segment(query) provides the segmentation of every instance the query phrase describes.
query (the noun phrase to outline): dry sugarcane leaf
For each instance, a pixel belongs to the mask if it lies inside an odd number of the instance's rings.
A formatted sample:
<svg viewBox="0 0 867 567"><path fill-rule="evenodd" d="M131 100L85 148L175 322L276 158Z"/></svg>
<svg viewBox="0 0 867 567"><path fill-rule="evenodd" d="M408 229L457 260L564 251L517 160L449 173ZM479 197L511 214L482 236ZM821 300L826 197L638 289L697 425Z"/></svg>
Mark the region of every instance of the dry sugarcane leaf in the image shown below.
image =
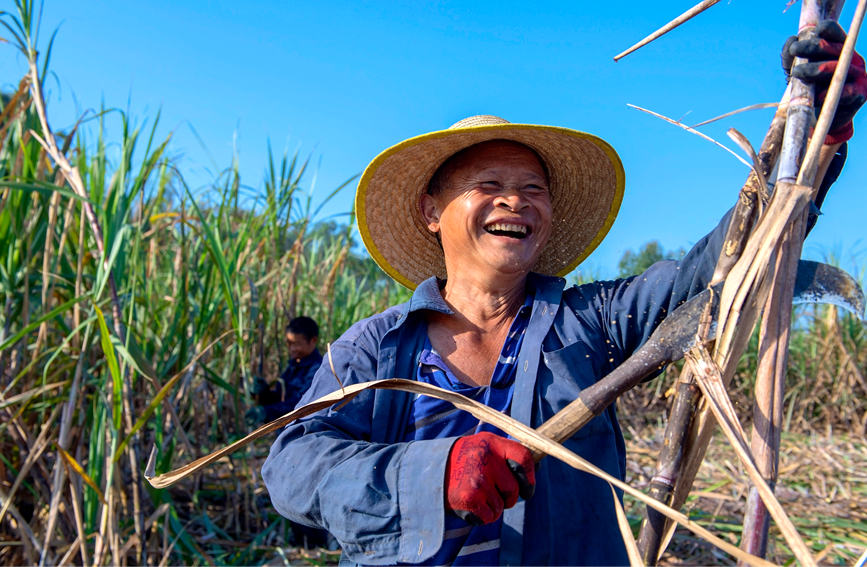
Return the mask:
<svg viewBox="0 0 867 567"><path fill-rule="evenodd" d="M616 493L613 486L610 486L615 508L618 524L630 562L631 567L642 567L644 564L635 539L633 536L632 531L622 504Z"/></svg>
<svg viewBox="0 0 867 567"><path fill-rule="evenodd" d="M758 291L765 280L771 257L777 247L778 236L792 220L802 213L809 201L813 188L787 183L778 183L773 196L765 213L759 221L740 258L732 268L721 292L717 339L715 357L722 368L728 368L729 348L733 343L736 333L744 327L743 322L739 320L740 313L748 303L763 304L765 299ZM747 322L751 330L755 321Z"/></svg>
<svg viewBox="0 0 867 567"><path fill-rule="evenodd" d="M27 478L33 465L38 461L49 444L47 437L49 433L55 431L54 423L60 412L62 406L57 405L50 416L45 420L37 438L28 449L26 459L19 469L14 482L8 493L8 498L0 510L0 524L6 514L11 503L20 487Z"/></svg>
<svg viewBox="0 0 867 567"><path fill-rule="evenodd" d="M770 108L776 108L781 104L777 102L770 103L759 103L740 108L689 126L695 128L697 128L744 112L761 109Z"/></svg>
<svg viewBox="0 0 867 567"><path fill-rule="evenodd" d="M806 566L817 565L796 529L775 497L773 491L767 484L757 468L744 434L741 428L731 401L726 392L721 370L704 346L700 344L686 354L685 360L692 368L698 384L701 389L710 408L762 498L784 537L800 563Z"/></svg>
<svg viewBox="0 0 867 567"><path fill-rule="evenodd" d="M68 485L73 512L75 527L79 541L86 541L86 537L81 507L79 500L78 486L71 481ZM80 547L81 553L81 565L88 565L90 564L86 545Z"/></svg>
<svg viewBox="0 0 867 567"><path fill-rule="evenodd" d="M732 155L742 163L752 169L752 165L734 151L717 141L703 133L698 131L682 122L678 121L655 112L632 104L627 103L627 106L652 115L665 121L682 128L687 131L700 137L720 147Z"/></svg>
<svg viewBox="0 0 867 567"><path fill-rule="evenodd" d="M17 523L17 527L21 536L20 540L24 543L26 549L31 548L41 555L43 551L42 545L36 536L28 522L10 499L0 485L0 502L7 506L10 513Z"/></svg>
<svg viewBox="0 0 867 567"><path fill-rule="evenodd" d="M729 381L758 317L759 309L769 291L771 278L766 276L771 257L776 247L777 237L789 222L804 210L810 198L810 189L796 184L778 183L768 207L754 229L741 256L729 272L721 293L717 337L714 353L714 359L723 371L724 383ZM687 448L679 470L678 480L671 498L671 506L676 509L683 505L702 460L715 425L707 400L703 398L696 413L685 444ZM660 549L665 549L673 536L675 525L668 522L662 539L663 543Z"/></svg>
<svg viewBox="0 0 867 567"><path fill-rule="evenodd" d="M9 397L0 399L0 409L19 403L26 403L33 398L55 389L64 387L69 384L69 380L62 381L43 385Z"/></svg>
<svg viewBox="0 0 867 567"><path fill-rule="evenodd" d="M78 536L76 538L66 551L63 556L60 560L57 565L59 567L63 567L69 564L72 557L79 549L81 546L82 537Z"/></svg>
<svg viewBox="0 0 867 567"><path fill-rule="evenodd" d="M719 2L721 0L704 0L672 20L637 43L614 57L614 61L616 61L657 39Z"/></svg>
<svg viewBox="0 0 867 567"><path fill-rule="evenodd" d="M62 448L58 446L57 448L67 465L73 469L84 481L89 486L94 490L100 501L103 505L107 504L103 493L99 487L87 473L74 457Z"/></svg>
<svg viewBox="0 0 867 567"><path fill-rule="evenodd" d="M716 536L681 513L661 503L606 472L526 425L498 411L459 394L424 383L396 378L348 385L342 392L335 391L290 412L268 424L264 425L240 440L175 470L158 476L154 475L156 446L152 450L144 476L154 488L165 488L226 455L278 429L292 421L352 398L369 389L397 390L431 396L452 403L456 408L466 411L481 421L495 426L532 450L552 456L577 469L598 477L665 515L710 543L738 559L753 565L769 566L773 564L763 559L744 552L735 546Z"/></svg>
<svg viewBox="0 0 867 567"><path fill-rule="evenodd" d="M369 383L355 384L345 390L331 393L292 411L269 423L263 425L244 437L218 450L213 452L171 472L155 476L156 445L153 446L146 466L145 477L154 488L165 488L227 455L283 427L294 420L310 415L344 400L349 400L363 391Z"/></svg>
<svg viewBox="0 0 867 567"><path fill-rule="evenodd" d="M762 173L762 168L760 158L746 137L734 128L730 128L726 133L751 159L753 166L753 171L760 186L760 196L763 202L767 202L769 195L767 184L767 180Z"/></svg>

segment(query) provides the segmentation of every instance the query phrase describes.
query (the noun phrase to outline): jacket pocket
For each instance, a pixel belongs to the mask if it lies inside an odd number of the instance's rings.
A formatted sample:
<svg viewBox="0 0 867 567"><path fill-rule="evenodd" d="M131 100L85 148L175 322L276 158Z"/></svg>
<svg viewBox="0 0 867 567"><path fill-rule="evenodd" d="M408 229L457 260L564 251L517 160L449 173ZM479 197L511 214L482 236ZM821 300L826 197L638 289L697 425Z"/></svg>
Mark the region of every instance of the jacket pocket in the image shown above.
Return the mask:
<svg viewBox="0 0 867 567"><path fill-rule="evenodd" d="M541 389L540 393L547 407L543 409L546 419L579 397L581 391L592 385L602 377L601 371L606 366L584 343L579 341L559 349L542 353L544 363L551 375L540 377L538 385ZM578 439L595 435L613 434L614 428L610 421L610 412L605 412L595 417L571 438Z"/></svg>

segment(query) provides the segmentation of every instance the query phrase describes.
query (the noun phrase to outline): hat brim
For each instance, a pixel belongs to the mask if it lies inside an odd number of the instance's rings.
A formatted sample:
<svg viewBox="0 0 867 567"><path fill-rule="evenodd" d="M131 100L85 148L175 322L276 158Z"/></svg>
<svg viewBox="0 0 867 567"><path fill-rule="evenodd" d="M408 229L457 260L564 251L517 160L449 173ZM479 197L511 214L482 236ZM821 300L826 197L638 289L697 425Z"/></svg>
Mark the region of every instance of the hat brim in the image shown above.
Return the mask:
<svg viewBox="0 0 867 567"><path fill-rule="evenodd" d="M447 277L442 250L433 233L428 230L420 211L419 200L438 167L454 153L478 143L498 139L512 140L530 147L538 153L548 167L553 212L551 237L532 270L543 274L564 276L580 264L601 242L613 224L622 201L625 177L622 163L613 148L602 139L584 132L552 126L504 123L436 131L408 139L383 151L366 168L358 184L355 206L359 230L365 247L379 266L393 279L411 289L430 276Z"/></svg>

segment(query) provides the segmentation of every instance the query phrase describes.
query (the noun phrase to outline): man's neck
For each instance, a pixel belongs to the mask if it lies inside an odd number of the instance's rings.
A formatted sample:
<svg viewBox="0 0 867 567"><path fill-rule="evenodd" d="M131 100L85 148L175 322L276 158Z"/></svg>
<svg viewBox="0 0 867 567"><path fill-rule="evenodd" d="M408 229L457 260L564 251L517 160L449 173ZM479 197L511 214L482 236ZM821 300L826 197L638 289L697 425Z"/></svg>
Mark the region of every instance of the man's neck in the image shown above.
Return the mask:
<svg viewBox="0 0 867 567"><path fill-rule="evenodd" d="M486 285L481 285L477 282L461 279L460 281L448 280L442 292L445 301L455 313L458 320L465 320L466 324L483 329L489 329L511 321L520 308L524 301L526 293L526 276L507 285L495 285L490 282Z"/></svg>

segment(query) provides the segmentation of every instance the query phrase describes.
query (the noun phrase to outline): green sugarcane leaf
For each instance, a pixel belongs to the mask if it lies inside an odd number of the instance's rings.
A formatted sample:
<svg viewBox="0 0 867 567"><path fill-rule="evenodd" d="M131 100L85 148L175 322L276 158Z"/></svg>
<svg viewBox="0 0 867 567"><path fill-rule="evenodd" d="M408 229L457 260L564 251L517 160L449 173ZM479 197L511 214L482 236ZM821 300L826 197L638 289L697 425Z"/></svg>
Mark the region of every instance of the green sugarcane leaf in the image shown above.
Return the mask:
<svg viewBox="0 0 867 567"><path fill-rule="evenodd" d="M112 408L113 426L117 432L121 429L122 406L122 385L120 371L109 331L102 312L97 305L93 305L97 314L100 332L100 336L102 348L105 355L112 381Z"/></svg>
<svg viewBox="0 0 867 567"><path fill-rule="evenodd" d="M112 273L112 269L120 251L125 235L130 229L129 225L123 225L114 238L111 249L105 263L98 263L96 288L95 297L101 297L109 277Z"/></svg>
<svg viewBox="0 0 867 567"><path fill-rule="evenodd" d="M207 220L188 187L186 187L186 191L197 214L201 223L201 229L205 237L206 247L209 254L217 265L220 275L220 280L222 292L229 309L234 328L238 329L239 325L237 310L232 292L232 285L225 254L220 241L213 226Z"/></svg>
<svg viewBox="0 0 867 567"><path fill-rule="evenodd" d="M186 372L186 369L173 377L163 386L141 414L133 426L129 433L120 444L114 460L117 461L123 453L123 451L133 435L141 429L145 425L157 408L170 393L175 385Z"/></svg>
<svg viewBox="0 0 867 567"><path fill-rule="evenodd" d="M112 336L112 342L123 360L139 374L145 376L155 384L159 383L156 370L150 362L146 358L140 347L132 334L128 333L126 338L127 344L123 345L117 337Z"/></svg>
<svg viewBox="0 0 867 567"><path fill-rule="evenodd" d="M44 322L53 318L62 313L77 303L89 297L88 295L82 295L66 302L56 307L41 317L33 321L1 344L0 345L0 351L14 344L28 333L36 329Z"/></svg>
<svg viewBox="0 0 867 567"><path fill-rule="evenodd" d="M46 196L50 196L55 193L59 193L63 196L74 199L79 201L93 204L91 200L77 194L73 191L64 187L59 187L53 184L34 180L31 180L25 183L21 182L4 181L0 182L0 189L7 188L18 191L29 192L36 192Z"/></svg>

